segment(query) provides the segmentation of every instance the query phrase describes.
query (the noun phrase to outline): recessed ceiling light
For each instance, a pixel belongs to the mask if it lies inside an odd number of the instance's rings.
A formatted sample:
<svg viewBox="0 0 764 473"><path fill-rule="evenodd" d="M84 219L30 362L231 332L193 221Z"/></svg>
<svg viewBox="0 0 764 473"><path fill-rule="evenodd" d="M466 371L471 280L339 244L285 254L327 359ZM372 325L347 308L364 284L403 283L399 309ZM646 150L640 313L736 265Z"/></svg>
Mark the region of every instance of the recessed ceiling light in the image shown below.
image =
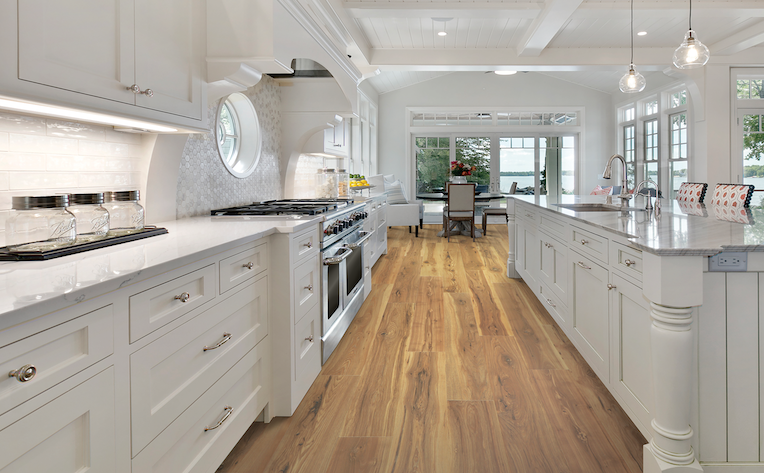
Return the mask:
<svg viewBox="0 0 764 473"><path fill-rule="evenodd" d="M517 73L517 71L503 70L498 70L493 72L498 75L503 75L507 76L509 75L513 75Z"/></svg>
<svg viewBox="0 0 764 473"><path fill-rule="evenodd" d="M447 34L447 32L443 31L441 31L437 33L439 37L440 36L446 36Z"/></svg>
<svg viewBox="0 0 764 473"><path fill-rule="evenodd" d="M641 31L636 34L639 36L644 36L648 34L646 31Z"/></svg>

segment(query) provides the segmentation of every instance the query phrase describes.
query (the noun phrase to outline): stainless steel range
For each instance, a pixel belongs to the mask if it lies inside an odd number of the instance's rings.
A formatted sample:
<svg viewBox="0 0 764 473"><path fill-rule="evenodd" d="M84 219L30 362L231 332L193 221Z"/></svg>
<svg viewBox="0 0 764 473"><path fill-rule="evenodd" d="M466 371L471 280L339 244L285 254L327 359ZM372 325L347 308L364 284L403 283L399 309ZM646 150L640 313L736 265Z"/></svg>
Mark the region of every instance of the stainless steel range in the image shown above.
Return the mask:
<svg viewBox="0 0 764 473"><path fill-rule="evenodd" d="M362 231L363 221L367 216L363 203L355 203L351 200L310 200L283 200L254 203L250 205L212 211L213 216L259 215L264 216L289 215L324 215L321 225L320 246L322 261L322 363L325 363L338 344L363 302L363 280L364 256L363 245L374 233Z"/></svg>

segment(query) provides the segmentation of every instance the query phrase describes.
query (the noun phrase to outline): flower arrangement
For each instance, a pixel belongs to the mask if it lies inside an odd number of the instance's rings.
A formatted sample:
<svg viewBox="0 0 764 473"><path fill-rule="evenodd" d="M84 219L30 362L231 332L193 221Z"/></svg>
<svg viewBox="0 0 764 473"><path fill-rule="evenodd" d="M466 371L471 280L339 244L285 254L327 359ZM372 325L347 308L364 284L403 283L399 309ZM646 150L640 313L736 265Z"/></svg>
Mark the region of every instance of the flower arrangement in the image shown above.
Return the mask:
<svg viewBox="0 0 764 473"><path fill-rule="evenodd" d="M470 166L466 164L459 161L451 161L451 165L450 169L452 176L468 176L472 174L472 171L476 171L476 166Z"/></svg>

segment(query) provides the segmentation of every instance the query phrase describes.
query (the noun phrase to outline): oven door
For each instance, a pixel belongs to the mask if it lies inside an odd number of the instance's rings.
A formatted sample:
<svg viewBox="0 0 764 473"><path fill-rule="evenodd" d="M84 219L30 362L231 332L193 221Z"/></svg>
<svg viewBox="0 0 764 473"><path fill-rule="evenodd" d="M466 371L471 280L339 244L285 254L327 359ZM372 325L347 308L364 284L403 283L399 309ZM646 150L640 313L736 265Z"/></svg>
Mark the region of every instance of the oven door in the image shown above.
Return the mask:
<svg viewBox="0 0 764 473"><path fill-rule="evenodd" d="M346 240L346 246L355 251L346 259L345 264L346 269L345 274L345 306L347 306L356 294L363 289L364 250L363 245L374 233L359 229L351 234Z"/></svg>
<svg viewBox="0 0 764 473"><path fill-rule="evenodd" d="M322 316L323 320L322 327L322 335L326 335L334 322L344 310L344 303L346 272L345 261L355 252L346 246L338 243L323 251L322 256L322 301L323 305Z"/></svg>

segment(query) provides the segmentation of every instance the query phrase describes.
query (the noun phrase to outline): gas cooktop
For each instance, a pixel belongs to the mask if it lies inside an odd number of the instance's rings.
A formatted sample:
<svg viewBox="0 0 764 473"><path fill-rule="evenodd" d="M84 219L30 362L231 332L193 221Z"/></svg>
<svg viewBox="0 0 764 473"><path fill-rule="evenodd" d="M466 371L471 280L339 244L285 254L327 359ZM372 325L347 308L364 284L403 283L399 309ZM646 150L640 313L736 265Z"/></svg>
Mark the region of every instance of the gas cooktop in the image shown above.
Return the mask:
<svg viewBox="0 0 764 473"><path fill-rule="evenodd" d="M229 208L212 210L211 216L256 215L316 215L323 214L339 210L354 202L352 199L286 199L284 200L277 200L260 202L256 202L249 205L239 206Z"/></svg>

